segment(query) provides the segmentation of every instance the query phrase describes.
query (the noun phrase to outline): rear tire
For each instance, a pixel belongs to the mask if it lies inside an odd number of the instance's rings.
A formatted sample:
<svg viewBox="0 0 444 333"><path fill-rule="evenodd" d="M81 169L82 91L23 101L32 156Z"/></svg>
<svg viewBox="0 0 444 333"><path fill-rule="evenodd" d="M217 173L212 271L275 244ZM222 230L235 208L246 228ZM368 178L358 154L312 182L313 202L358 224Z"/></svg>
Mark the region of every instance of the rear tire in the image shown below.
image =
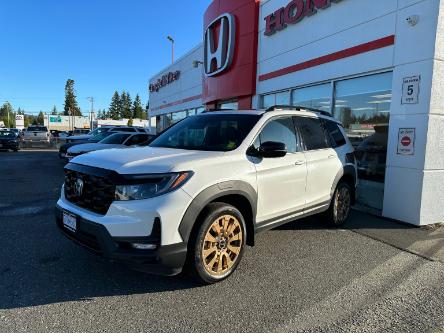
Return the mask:
<svg viewBox="0 0 444 333"><path fill-rule="evenodd" d="M332 198L330 206L326 214L326 219L329 225L339 227L337 226L341 226L347 222L350 216L351 207L352 199L352 190L348 183L341 181L337 186Z"/></svg>
<svg viewBox="0 0 444 333"><path fill-rule="evenodd" d="M246 227L244 219L241 213L233 206L223 203L211 203L205 209L202 214L202 220L192 235L190 242L185 270L190 273L197 280L202 283L209 284L219 282L229 277L236 269L240 262L244 252L246 244Z"/></svg>

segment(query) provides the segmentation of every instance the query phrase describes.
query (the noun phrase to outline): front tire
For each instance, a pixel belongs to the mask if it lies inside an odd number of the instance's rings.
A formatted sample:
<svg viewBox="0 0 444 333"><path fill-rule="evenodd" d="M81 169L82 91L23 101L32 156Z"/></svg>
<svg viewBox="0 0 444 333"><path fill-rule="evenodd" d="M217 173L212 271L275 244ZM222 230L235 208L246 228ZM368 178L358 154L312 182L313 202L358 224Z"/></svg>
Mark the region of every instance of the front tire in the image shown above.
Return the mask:
<svg viewBox="0 0 444 333"><path fill-rule="evenodd" d="M207 206L203 213L202 222L196 230L191 240L189 251L189 256L186 269L198 280L203 283L210 284L222 281L230 276L236 269L243 255L246 244L246 228L244 219L241 213L233 206L223 203L212 203Z"/></svg>
<svg viewBox="0 0 444 333"><path fill-rule="evenodd" d="M352 190L350 186L345 182L341 181L337 186L332 199L329 209L326 213L327 220L330 225L335 226L341 226L347 222L350 216L351 207L352 199Z"/></svg>

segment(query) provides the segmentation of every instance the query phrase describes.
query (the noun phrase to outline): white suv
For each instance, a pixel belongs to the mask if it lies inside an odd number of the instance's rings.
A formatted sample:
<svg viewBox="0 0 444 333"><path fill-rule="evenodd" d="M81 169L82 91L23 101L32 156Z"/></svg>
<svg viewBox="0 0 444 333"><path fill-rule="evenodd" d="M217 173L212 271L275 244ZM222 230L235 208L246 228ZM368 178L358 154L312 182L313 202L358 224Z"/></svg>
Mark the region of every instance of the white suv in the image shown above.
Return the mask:
<svg viewBox="0 0 444 333"><path fill-rule="evenodd" d="M95 252L113 260L120 261L137 270L167 275L177 274L185 268L203 282L212 283L228 277L237 267L247 245L254 246L255 234L303 217L320 213L333 225L342 225L347 219L356 193L357 175L353 148L339 123L328 115L304 109L276 109L271 111L243 111L209 112L187 118L176 124L157 137L149 146L127 150L104 150L76 157L65 168L65 181L56 211L57 224L66 236Z"/></svg>

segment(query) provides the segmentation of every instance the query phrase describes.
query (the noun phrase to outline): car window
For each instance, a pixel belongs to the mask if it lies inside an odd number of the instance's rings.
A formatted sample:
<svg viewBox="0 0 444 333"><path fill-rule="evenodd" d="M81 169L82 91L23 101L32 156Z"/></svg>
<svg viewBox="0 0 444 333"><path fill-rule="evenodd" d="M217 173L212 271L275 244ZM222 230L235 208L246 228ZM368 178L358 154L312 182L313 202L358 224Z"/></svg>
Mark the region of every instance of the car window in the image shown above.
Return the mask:
<svg viewBox="0 0 444 333"><path fill-rule="evenodd" d="M328 120L324 120L324 124L328 134L329 134L332 143L334 147L340 147L346 144L346 140L340 129L338 124L332 121Z"/></svg>
<svg viewBox="0 0 444 333"><path fill-rule="evenodd" d="M27 131L40 132L46 132L48 131L46 127L36 126L31 126L33 127L28 127Z"/></svg>
<svg viewBox="0 0 444 333"><path fill-rule="evenodd" d="M14 132L5 130L1 130L0 133L0 138L15 138L16 136Z"/></svg>
<svg viewBox="0 0 444 333"><path fill-rule="evenodd" d="M136 134L129 138L125 143L125 145L129 146L136 145L146 142L148 139L148 135L144 134Z"/></svg>
<svg viewBox="0 0 444 333"><path fill-rule="evenodd" d="M109 144L122 144L127 140L130 135L131 134L121 133L115 133L106 138L101 141L100 142L100 143Z"/></svg>
<svg viewBox="0 0 444 333"><path fill-rule="evenodd" d="M202 114L185 118L162 133L154 139L150 146L155 147L208 151L230 151L238 148L260 117L259 115L241 114L243 113L233 114L217 114Z"/></svg>
<svg viewBox="0 0 444 333"><path fill-rule="evenodd" d="M320 120L316 118L302 117L295 117L299 128L300 129L302 138L305 144L307 150L314 150L325 149L330 147L326 132L323 127Z"/></svg>
<svg viewBox="0 0 444 333"><path fill-rule="evenodd" d="M265 125L258 137L259 141L257 139L254 145L257 149L262 143L270 141L283 143L286 145L288 153L293 153L298 151L298 140L296 135L293 121L291 117L283 117L271 121Z"/></svg>

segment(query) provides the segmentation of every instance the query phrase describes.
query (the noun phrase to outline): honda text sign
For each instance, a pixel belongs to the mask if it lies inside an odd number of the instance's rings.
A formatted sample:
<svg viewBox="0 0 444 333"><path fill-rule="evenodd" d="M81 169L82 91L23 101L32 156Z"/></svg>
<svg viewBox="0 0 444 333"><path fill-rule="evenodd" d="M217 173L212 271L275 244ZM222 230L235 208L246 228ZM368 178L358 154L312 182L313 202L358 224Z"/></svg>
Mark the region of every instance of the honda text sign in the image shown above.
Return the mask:
<svg viewBox="0 0 444 333"><path fill-rule="evenodd" d="M235 20L232 14L226 13L221 15L211 22L206 29L205 34L204 60L205 72L206 76L214 76L226 70L232 63L235 44Z"/></svg>
<svg viewBox="0 0 444 333"><path fill-rule="evenodd" d="M295 24L299 22L308 16L316 14L318 9L325 9L330 7L331 3L337 3L343 0L293 0L287 4L287 6L279 8L273 13L265 17L266 27L264 34L268 36L272 35L278 31L285 29L289 24Z"/></svg>

